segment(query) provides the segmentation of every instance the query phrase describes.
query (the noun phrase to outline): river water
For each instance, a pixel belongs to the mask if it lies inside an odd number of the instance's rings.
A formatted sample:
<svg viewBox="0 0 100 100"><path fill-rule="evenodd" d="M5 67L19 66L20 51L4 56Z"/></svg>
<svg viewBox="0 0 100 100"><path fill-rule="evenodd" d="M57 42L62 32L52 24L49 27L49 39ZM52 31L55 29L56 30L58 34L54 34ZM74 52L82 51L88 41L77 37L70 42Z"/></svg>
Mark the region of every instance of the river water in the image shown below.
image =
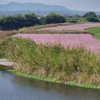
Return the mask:
<svg viewBox="0 0 100 100"><path fill-rule="evenodd" d="M79 87L71 86L62 84L47 82L43 82L45 81L31 79L18 76L6 71L4 71L3 67L0 67L1 68L0 75L0 100L100 100L100 90L92 89L88 89Z"/></svg>

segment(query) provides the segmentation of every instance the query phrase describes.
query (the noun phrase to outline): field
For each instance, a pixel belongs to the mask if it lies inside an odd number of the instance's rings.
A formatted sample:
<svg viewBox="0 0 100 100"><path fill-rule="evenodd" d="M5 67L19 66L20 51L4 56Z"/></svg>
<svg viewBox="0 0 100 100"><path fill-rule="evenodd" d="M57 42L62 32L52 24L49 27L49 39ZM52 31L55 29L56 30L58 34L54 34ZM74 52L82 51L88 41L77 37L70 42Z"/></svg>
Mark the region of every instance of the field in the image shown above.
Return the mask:
<svg viewBox="0 0 100 100"><path fill-rule="evenodd" d="M93 38L92 37L90 34L19 34L21 33L13 35L13 37L20 37L25 39L29 39L33 41L37 44L50 45L59 45L59 43L62 47L66 48L69 47L70 49L80 47L84 47L84 49L88 49L86 50L97 54L99 54L100 52L100 40Z"/></svg>
<svg viewBox="0 0 100 100"><path fill-rule="evenodd" d="M93 23L95 24L91 23L93 24L76 24L65 26L60 26L54 27L50 27L39 29L40 30L53 30L58 31L69 30L73 30L76 31L74 30L79 31L84 31L85 29L95 27L100 26L100 23L95 23L97 24Z"/></svg>
<svg viewBox="0 0 100 100"><path fill-rule="evenodd" d="M55 31L47 31L39 30L39 29L44 27L38 26L28 28L24 28L20 29L16 32L13 32L15 35L4 38L3 39L0 43L0 53L0 58L4 57L9 59L14 62L18 63L19 66L16 65L15 68L17 71L31 75L36 75L48 78L51 78L58 81L67 82L71 81L80 83L84 83L91 84L99 86L100 82L100 55L99 57L100 51L100 40L93 38L91 34L94 34L94 36L96 36L93 31L92 33L83 29L100 26L100 24L96 23L92 23L94 24L77 24L64 26L49 27L45 28L54 29L58 29ZM68 28L68 30L64 30L65 34L62 34L62 30L61 32L62 27ZM32 31L37 33L33 33L29 34ZM45 32L51 32L49 33L45 34L47 33ZM79 32L78 33L78 34L75 33Z"/></svg>

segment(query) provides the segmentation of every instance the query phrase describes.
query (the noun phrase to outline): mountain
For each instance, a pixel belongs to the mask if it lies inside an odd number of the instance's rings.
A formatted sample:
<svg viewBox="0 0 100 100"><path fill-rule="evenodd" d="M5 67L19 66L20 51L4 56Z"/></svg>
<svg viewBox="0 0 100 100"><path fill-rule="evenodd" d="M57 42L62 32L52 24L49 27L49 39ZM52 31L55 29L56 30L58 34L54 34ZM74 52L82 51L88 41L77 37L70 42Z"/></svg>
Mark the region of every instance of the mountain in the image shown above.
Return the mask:
<svg viewBox="0 0 100 100"><path fill-rule="evenodd" d="M49 5L38 3L24 3L10 2L12 3L4 4L6 5L0 4L0 15L3 15L1 14L5 15L9 15L10 14L11 15L21 13L19 14L34 13L38 15L45 15L52 12L57 13L63 15L73 15L78 14L79 15L83 15L87 12L90 12L88 11L83 11L71 10L63 6L57 5ZM96 12L97 15L100 15L100 12Z"/></svg>
<svg viewBox="0 0 100 100"><path fill-rule="evenodd" d="M52 5L54 6L50 5L48 5L37 3L22 3L12 2L4 5L0 5L0 10L3 11L7 11L5 10L9 11L13 11L24 10L29 10L27 9L32 10L38 10L38 9L46 11L49 10L54 10L58 11L59 10L64 11L68 10L66 11L70 11L68 8L61 6Z"/></svg>
<svg viewBox="0 0 100 100"><path fill-rule="evenodd" d="M55 5L48 5L37 3L22 3L12 2L4 5L0 5L0 11L16 11L25 10L29 10L33 11L31 10L36 11L62 11L60 12L64 11L65 13L65 11L71 14L74 14L72 13L74 12L69 9L63 6Z"/></svg>

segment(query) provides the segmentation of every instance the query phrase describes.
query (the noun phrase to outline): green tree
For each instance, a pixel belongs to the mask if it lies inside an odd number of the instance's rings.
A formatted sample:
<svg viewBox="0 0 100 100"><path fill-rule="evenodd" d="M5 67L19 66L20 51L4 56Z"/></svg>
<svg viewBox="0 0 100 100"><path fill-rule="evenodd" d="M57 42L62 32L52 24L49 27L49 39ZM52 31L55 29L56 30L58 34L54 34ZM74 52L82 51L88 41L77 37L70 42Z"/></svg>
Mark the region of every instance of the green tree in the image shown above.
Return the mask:
<svg viewBox="0 0 100 100"><path fill-rule="evenodd" d="M45 19L45 17L41 16L39 19L42 25L45 25L46 24Z"/></svg>
<svg viewBox="0 0 100 100"><path fill-rule="evenodd" d="M44 21L46 24L57 23L62 23L66 22L66 21L65 17L58 14L53 13L49 13L51 14L46 15L44 19Z"/></svg>
<svg viewBox="0 0 100 100"><path fill-rule="evenodd" d="M13 18L9 15L7 16L5 16L1 17L0 25L1 25L3 29L8 29L6 30L14 28L14 23Z"/></svg>
<svg viewBox="0 0 100 100"><path fill-rule="evenodd" d="M97 18L97 14L96 16L95 12L87 12L89 13L85 13L82 17L92 17Z"/></svg>
<svg viewBox="0 0 100 100"><path fill-rule="evenodd" d="M0 25L2 30L8 30L21 28L25 26L27 27L34 26L36 24L41 24L40 20L38 19L36 15L32 13L33 14L26 14L22 16L23 15L17 15L9 16L11 15L7 16L4 16L0 18Z"/></svg>
<svg viewBox="0 0 100 100"><path fill-rule="evenodd" d="M30 27L28 26L34 26L36 24L41 24L40 20L38 19L36 15L32 13L33 14L27 14L23 15L25 22L24 21L24 26L28 27L26 26Z"/></svg>
<svg viewBox="0 0 100 100"><path fill-rule="evenodd" d="M86 19L90 22L98 22L100 21L96 18L92 17L86 17Z"/></svg>

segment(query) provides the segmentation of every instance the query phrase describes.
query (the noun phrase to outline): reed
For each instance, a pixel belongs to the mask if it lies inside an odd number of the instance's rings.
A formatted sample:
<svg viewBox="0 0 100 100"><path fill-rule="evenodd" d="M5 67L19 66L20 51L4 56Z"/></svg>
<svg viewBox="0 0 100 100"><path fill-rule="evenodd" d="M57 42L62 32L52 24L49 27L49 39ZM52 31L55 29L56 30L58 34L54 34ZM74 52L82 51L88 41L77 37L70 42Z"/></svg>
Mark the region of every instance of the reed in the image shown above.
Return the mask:
<svg viewBox="0 0 100 100"><path fill-rule="evenodd" d="M41 45L43 44L38 45L34 42L33 41L19 38L9 37L10 38L6 38L0 45L1 48L2 46L2 50L3 54L2 57L8 58L12 61L17 63L18 65L19 66L15 66L15 70L17 70L17 71L31 75L36 75L48 78L51 78L58 81L67 82L71 81L81 83L85 83L89 84L98 85L99 87L100 81L100 60L99 56L96 55L85 50L81 47L73 48L71 49L67 47L67 48L62 47L60 44L56 45ZM0 53L0 58L1 56L1 51Z"/></svg>

